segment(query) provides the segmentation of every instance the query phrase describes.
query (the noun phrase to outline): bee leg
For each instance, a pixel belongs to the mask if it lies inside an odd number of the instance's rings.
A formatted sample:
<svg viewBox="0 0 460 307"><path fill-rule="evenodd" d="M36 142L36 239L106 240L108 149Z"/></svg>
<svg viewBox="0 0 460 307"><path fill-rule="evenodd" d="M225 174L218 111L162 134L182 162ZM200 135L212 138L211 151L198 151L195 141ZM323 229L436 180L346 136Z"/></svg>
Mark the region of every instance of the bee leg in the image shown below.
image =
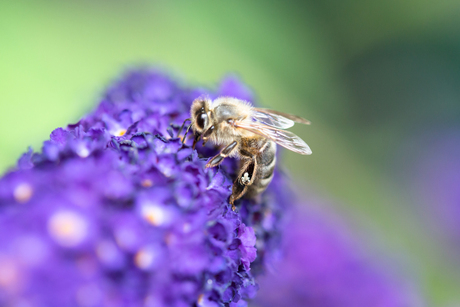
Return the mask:
<svg viewBox="0 0 460 307"><path fill-rule="evenodd" d="M218 165L223 161L225 157L228 157L231 153L237 146L237 141L234 141L228 145L224 148L222 149L220 153L212 158L206 165L206 167L214 167Z"/></svg>
<svg viewBox="0 0 460 307"><path fill-rule="evenodd" d="M196 145L199 141L201 138L202 134L196 134L194 138L194 141L192 147L193 151L195 149Z"/></svg>
<svg viewBox="0 0 460 307"><path fill-rule="evenodd" d="M239 172L237 179L241 185L249 186L252 185L255 179L255 175L257 172L258 164L257 166L257 161L254 156L253 158L249 159L249 161L244 163ZM241 195L242 196L245 194Z"/></svg>
<svg viewBox="0 0 460 307"><path fill-rule="evenodd" d="M232 189L232 193L229 199L229 202L232 206L232 210L235 211L236 211L236 206L235 208L234 202L242 197L246 192L248 188L248 186L239 184L238 178L237 178L234 183Z"/></svg>
<svg viewBox="0 0 460 307"><path fill-rule="evenodd" d="M192 125L190 124L187 128L185 133L182 139L182 144L185 144L186 138L187 135Z"/></svg>
<svg viewBox="0 0 460 307"><path fill-rule="evenodd" d="M234 182L232 189L232 193L230 197L229 202L232 206L232 210L235 211L236 207L234 206L234 202L244 196L247 191L248 187L253 183L255 179L255 175L257 172L257 162L255 158L248 159L244 162L239 172L237 177ZM249 179L249 181L246 180Z"/></svg>
<svg viewBox="0 0 460 307"><path fill-rule="evenodd" d="M177 137L179 137L182 131L185 126L185 124L187 121L191 121L191 118L186 118L188 119L185 119L183 123L180 127L177 134Z"/></svg>
<svg viewBox="0 0 460 307"><path fill-rule="evenodd" d="M180 135L183 129L184 128L187 121L191 121L191 119L189 118L185 120L184 120L183 124L180 127L177 134L177 137L180 138ZM182 138L182 143L184 146L186 139L186 137L192 125L193 124L189 124L186 129L184 136Z"/></svg>

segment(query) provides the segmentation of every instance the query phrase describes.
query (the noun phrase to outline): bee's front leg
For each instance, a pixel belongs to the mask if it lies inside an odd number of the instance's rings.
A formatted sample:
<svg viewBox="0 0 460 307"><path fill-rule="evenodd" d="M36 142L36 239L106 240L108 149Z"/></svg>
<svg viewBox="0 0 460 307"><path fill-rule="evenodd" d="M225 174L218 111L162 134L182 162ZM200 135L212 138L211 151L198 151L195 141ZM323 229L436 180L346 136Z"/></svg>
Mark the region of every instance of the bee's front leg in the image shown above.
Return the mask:
<svg viewBox="0 0 460 307"><path fill-rule="evenodd" d="M206 167L214 167L218 165L222 162L224 158L229 156L233 150L237 147L237 141L234 141L228 145L224 148L222 149L220 153L212 158L206 165Z"/></svg>

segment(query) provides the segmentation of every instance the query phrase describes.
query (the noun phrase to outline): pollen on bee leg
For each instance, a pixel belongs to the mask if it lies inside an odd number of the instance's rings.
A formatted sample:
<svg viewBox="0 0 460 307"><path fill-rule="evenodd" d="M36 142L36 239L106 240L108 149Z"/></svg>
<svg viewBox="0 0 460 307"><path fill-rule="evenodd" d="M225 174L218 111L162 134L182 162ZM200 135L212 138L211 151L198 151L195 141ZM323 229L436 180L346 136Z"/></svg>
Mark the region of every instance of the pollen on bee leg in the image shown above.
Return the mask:
<svg viewBox="0 0 460 307"><path fill-rule="evenodd" d="M14 198L17 202L21 203L25 203L31 198L33 194L33 190L30 184L26 183L21 183L15 188L13 192Z"/></svg>
<svg viewBox="0 0 460 307"><path fill-rule="evenodd" d="M242 184L246 185L246 184L250 182L250 178L248 172L245 172L243 177L241 179Z"/></svg>

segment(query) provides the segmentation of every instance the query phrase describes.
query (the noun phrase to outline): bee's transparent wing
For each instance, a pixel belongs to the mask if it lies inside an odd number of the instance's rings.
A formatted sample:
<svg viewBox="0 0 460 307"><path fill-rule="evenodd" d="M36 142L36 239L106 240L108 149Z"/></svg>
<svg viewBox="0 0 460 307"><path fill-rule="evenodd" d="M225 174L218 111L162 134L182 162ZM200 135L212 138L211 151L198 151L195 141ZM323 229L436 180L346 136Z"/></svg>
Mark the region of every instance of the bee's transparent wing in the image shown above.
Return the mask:
<svg viewBox="0 0 460 307"><path fill-rule="evenodd" d="M252 115L251 116L253 120L262 124L272 127L280 129L287 129L293 126L294 125L294 121L282 116L268 112L265 112L265 110L257 109L253 109Z"/></svg>
<svg viewBox="0 0 460 307"><path fill-rule="evenodd" d="M277 111L268 109L260 108L253 108L253 112L252 117L257 121L269 126L274 127L280 129L286 129L292 127L294 124L294 122L308 125L312 123L304 118L298 116Z"/></svg>
<svg viewBox="0 0 460 307"><path fill-rule="evenodd" d="M282 130L267 126L263 124L255 122L250 123L244 122L240 122L235 124L236 127L244 129L259 135L263 136L272 140L276 143L294 152L304 155L308 155L312 154L312 152L308 145L299 137L293 133L288 131Z"/></svg>

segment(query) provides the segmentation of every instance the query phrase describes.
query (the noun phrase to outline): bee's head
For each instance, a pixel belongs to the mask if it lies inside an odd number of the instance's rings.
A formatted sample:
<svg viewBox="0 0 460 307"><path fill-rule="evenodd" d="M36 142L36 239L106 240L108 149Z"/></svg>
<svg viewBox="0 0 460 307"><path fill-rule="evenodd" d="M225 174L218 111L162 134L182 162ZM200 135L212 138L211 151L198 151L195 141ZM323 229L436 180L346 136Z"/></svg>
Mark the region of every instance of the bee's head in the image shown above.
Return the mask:
<svg viewBox="0 0 460 307"><path fill-rule="evenodd" d="M200 97L195 99L192 104L191 111L192 127L196 134L200 134L208 129L211 124L210 117L209 119L210 113L210 99L205 97Z"/></svg>
<svg viewBox="0 0 460 307"><path fill-rule="evenodd" d="M201 139L203 139L203 144L204 146L215 130L215 126L212 122L211 117L212 114L210 109L211 105L211 100L208 98L199 97L192 102L191 113L192 127L195 133L195 139L192 147L195 148L196 143Z"/></svg>

